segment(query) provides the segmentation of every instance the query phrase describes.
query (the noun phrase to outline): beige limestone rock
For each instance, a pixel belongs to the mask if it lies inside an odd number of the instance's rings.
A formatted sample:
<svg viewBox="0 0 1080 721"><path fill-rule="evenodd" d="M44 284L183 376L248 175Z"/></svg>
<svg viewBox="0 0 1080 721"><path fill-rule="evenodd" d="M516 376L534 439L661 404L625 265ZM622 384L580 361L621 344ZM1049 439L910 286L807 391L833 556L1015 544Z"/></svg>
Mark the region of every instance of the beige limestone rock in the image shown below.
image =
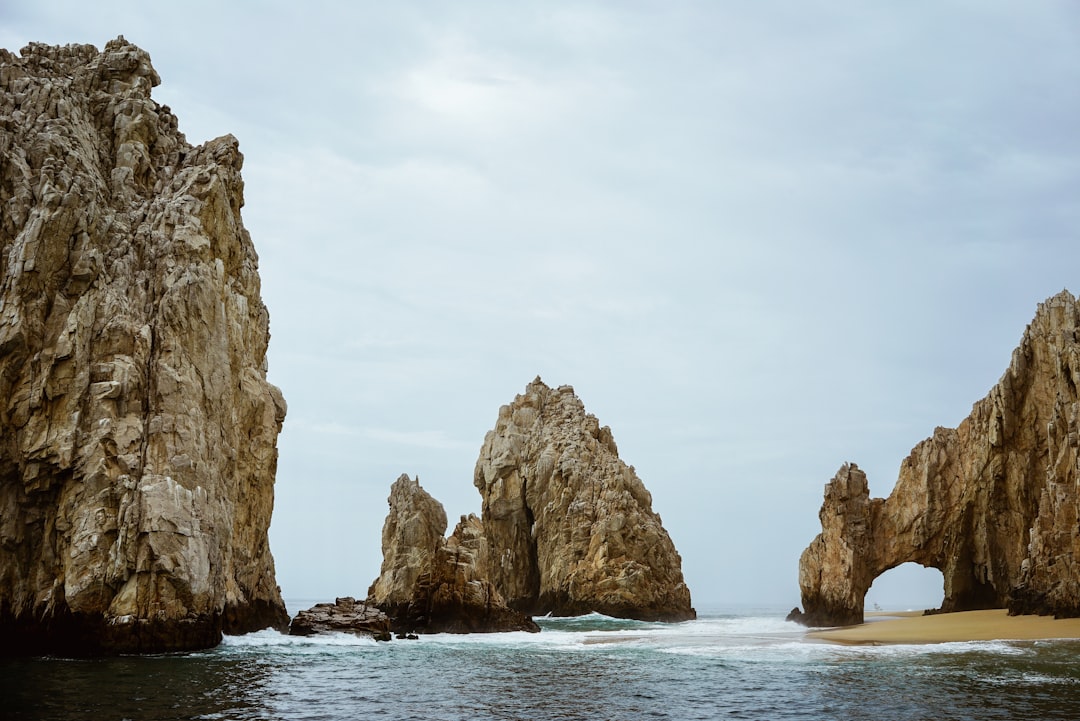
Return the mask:
<svg viewBox="0 0 1080 721"><path fill-rule="evenodd" d="M276 439L287 408L279 391L265 380L269 317L261 299L256 253L239 215L243 202L242 159L235 138L227 135L193 148L178 130L176 117L150 97L159 80L145 52L118 37L101 52L89 45L50 46L31 44L18 56L0 49L0 513L0 630L7 650L156 651L213 646L223 630L234 632L287 623L267 540L277 456Z"/></svg>
<svg viewBox="0 0 1080 721"><path fill-rule="evenodd" d="M1080 410L1080 303L1066 290L1041 304L999 382L956 429L939 428L903 461L896 486L887 499L869 499L865 476L853 465L844 467L827 487L820 515L823 531L802 554L798 571L806 623L813 625L838 625L862 621L864 596L876 576L907 561L942 570L944 581L944 611L1008 607L1014 612L1080 616L1080 574L1075 559L1080 551L1076 504L1080 471L1077 454Z"/></svg>
<svg viewBox="0 0 1080 721"><path fill-rule="evenodd" d="M429 571L436 554L443 543L447 527L447 518L443 506L420 486L419 479L412 479L404 473L392 485L388 499L389 511L383 526L381 544L383 559L379 576L369 589L368 601L388 611L392 617L397 615L414 601L417 582L420 575Z"/></svg>
<svg viewBox="0 0 1080 721"><path fill-rule="evenodd" d="M382 533L383 561L380 576L369 589L368 602L389 615L395 632L460 633L527 630L538 631L536 624L525 615L509 608L486 574L487 543L480 520L472 515L463 517L451 537L444 538L448 522L443 506L425 491L418 482L403 474L392 486L388 500L390 508Z"/></svg>
<svg viewBox="0 0 1080 721"><path fill-rule="evenodd" d="M483 499L483 527L488 543L488 573L511 607L531 614L576 615L591 612L636 619L676 621L695 618L689 591L683 579L680 556L652 506L652 498L632 467L621 462L610 428L601 427L568 385L552 390L537 377L511 404L501 407L495 428L487 434L475 469L474 482Z"/></svg>

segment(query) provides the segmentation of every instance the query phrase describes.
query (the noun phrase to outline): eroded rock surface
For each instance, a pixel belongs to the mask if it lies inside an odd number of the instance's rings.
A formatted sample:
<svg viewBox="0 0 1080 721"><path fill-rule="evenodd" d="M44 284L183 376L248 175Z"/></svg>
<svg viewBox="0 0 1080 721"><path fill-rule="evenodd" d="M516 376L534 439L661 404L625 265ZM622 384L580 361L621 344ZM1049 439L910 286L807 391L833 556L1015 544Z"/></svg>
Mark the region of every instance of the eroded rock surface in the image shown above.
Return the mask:
<svg viewBox="0 0 1080 721"><path fill-rule="evenodd" d="M480 520L472 515L463 517L451 537L445 538L447 519L443 506L425 491L418 482L403 474L392 486L388 500L390 508L382 533L383 562L380 575L369 590L368 603L377 606L391 617L394 632L457 633L510 631L538 631L536 624L527 616L510 608L488 578L486 565L487 543Z"/></svg>
<svg viewBox="0 0 1080 721"><path fill-rule="evenodd" d="M944 610L967 610L1007 606L1014 612L1080 616L1080 536L1077 532L1077 485L1080 481L1077 451L1080 446L1080 304L1067 290L1041 304L999 382L956 429L939 428L903 461L895 488L887 499L870 499L865 476L853 465L845 465L827 487L821 512L822 532L801 555L799 576L805 620L812 625L840 625L862 621L864 596L876 576L905 561L940 569L944 577Z"/></svg>
<svg viewBox="0 0 1080 721"><path fill-rule="evenodd" d="M533 615L577 615L592 612L634 619L676 621L696 617L681 569L681 558L653 508L651 496L632 468L621 461L610 428L601 426L568 385L553 390L537 378L511 404L501 407L495 428L487 434L475 469L474 483L483 497L483 527L488 543L488 574L511 607Z"/></svg>
<svg viewBox="0 0 1080 721"><path fill-rule="evenodd" d="M279 391L265 380L268 314L261 300L256 253L239 214L243 204L242 157L231 135L192 148L169 109L151 99L151 88L160 82L145 52L119 38L100 51L89 45L29 46L18 56L0 49L0 549L0 645L4 652L150 652L216 645L222 634L288 623L267 541L276 466L276 439L287 409Z"/></svg>
<svg viewBox="0 0 1080 721"><path fill-rule="evenodd" d="M391 622L389 617L379 609L358 601L351 597L336 598L334 603L320 603L309 609L298 613L293 619L288 629L291 635L307 636L325 633L350 633L363 636L369 636L382 641L389 641L391 637Z"/></svg>

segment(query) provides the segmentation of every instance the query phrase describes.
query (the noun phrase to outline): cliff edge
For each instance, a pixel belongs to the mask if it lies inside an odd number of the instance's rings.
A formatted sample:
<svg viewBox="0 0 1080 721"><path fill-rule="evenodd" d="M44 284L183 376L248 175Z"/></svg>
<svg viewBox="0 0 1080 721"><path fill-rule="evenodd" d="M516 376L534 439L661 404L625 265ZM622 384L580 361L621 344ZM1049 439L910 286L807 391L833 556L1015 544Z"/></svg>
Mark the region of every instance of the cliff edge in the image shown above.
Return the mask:
<svg viewBox="0 0 1080 721"><path fill-rule="evenodd" d="M896 485L887 499L870 499L865 475L853 464L845 464L827 486L820 514L822 530L800 557L799 578L803 606L802 621L817 627L863 622L863 599L875 577L905 561L940 569L944 578L944 611L1009 607L1010 612L1080 616L1080 535L1076 534L1080 433L1080 302L1066 290L1040 305L1000 381L956 429L938 428L903 461Z"/></svg>
<svg viewBox="0 0 1080 721"><path fill-rule="evenodd" d="M243 204L242 157L231 135L194 147L187 143L169 109L151 100L151 88L160 82L146 52L118 37L99 51L90 45L28 45L19 56L0 49L0 487L0 648L7 653L81 653L157 652L214 646L222 634L288 624L267 540L277 459L276 440L287 410L281 393L265 379L269 317L261 299L256 253L239 214Z"/></svg>

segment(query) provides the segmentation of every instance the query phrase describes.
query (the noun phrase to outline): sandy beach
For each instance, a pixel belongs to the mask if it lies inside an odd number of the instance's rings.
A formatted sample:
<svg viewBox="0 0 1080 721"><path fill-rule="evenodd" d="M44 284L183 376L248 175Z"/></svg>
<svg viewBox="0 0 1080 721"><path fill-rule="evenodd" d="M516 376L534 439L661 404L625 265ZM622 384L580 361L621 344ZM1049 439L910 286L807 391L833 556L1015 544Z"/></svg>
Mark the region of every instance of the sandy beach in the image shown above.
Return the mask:
<svg viewBox="0 0 1080 721"><path fill-rule="evenodd" d="M1080 618L1057 620L1049 616L1008 616L1006 609L997 609L940 614L925 616L918 612L879 613L867 614L867 622L856 626L808 632L806 638L842 644L914 644L993 640L1025 640L1065 638L1080 639Z"/></svg>

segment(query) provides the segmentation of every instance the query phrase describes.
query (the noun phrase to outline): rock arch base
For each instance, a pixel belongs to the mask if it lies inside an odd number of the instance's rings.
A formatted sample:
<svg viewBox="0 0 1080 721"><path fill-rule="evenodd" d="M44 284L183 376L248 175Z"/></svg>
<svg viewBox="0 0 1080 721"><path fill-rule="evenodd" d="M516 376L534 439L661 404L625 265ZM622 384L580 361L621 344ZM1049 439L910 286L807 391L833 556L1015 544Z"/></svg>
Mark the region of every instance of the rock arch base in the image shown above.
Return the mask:
<svg viewBox="0 0 1080 721"><path fill-rule="evenodd" d="M1066 290L1040 305L1000 381L956 429L937 428L932 436L917 445L902 463L897 483L887 499L870 498L866 476L855 464L845 464L827 485L819 516L823 529L800 557L799 579L803 608L800 620L814 627L862 623L864 597L876 577L899 564L913 562L940 570L944 578L944 611L1008 607L1011 612L1080 617L1080 535L1077 529L1078 448L1080 441L1080 303Z"/></svg>

